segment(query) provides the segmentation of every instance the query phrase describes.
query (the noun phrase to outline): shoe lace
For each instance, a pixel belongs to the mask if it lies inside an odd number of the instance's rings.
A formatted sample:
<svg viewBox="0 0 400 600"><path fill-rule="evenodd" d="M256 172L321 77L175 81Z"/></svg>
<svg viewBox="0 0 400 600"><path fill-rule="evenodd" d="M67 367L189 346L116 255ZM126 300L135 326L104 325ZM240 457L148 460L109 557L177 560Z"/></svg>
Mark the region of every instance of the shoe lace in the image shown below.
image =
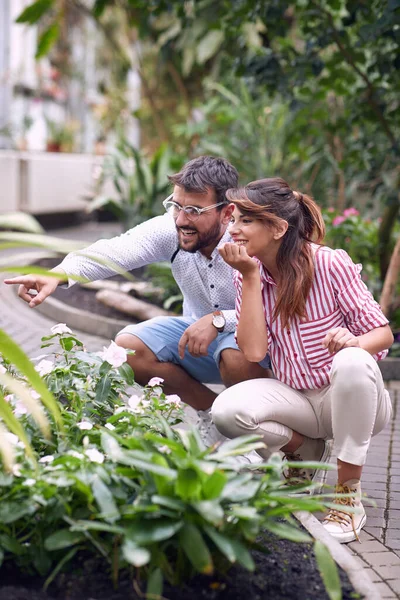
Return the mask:
<svg viewBox="0 0 400 600"><path fill-rule="evenodd" d="M324 518L324 522L330 522L337 523L340 525L347 525L351 524L356 539L360 542L359 536L356 531L354 519L354 513L350 513L343 511L338 508L330 508L328 515ZM336 496L333 502L336 504L353 508L355 507L355 500L354 496L342 496L345 494L354 494L355 490L353 490L347 486L343 485L336 485L335 492Z"/></svg>
<svg viewBox="0 0 400 600"><path fill-rule="evenodd" d="M287 480L289 485L296 485L300 482L308 482L309 478L306 470L298 467L289 466L283 473L284 478ZM283 458L284 461L293 462L303 462L300 454L286 453Z"/></svg>

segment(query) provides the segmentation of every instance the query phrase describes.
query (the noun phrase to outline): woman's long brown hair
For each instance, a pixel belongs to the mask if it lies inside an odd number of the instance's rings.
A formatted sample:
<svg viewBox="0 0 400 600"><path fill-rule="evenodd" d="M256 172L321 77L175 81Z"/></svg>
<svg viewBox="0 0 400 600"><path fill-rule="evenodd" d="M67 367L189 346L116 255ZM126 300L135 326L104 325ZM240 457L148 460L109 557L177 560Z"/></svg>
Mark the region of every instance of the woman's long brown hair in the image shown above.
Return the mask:
<svg viewBox="0 0 400 600"><path fill-rule="evenodd" d="M282 240L277 256L277 266L280 276L273 319L280 317L283 328L290 326L290 322L295 316L306 317L306 303L310 290L314 274L314 264L311 243L321 243L325 235L325 227L321 212L319 208L312 198L307 195L292 190L282 178L269 178L252 182L242 188L229 189L226 194L229 201L233 202L242 213L263 221L268 226L274 226L282 219L288 222L288 228Z"/></svg>

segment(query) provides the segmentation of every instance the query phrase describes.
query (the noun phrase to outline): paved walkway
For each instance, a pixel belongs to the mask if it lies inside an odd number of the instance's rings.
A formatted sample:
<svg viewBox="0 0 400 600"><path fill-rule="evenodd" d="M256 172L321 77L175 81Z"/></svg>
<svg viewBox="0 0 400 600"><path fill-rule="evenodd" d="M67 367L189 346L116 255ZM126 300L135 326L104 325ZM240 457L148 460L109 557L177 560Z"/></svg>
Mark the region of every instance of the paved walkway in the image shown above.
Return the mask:
<svg viewBox="0 0 400 600"><path fill-rule="evenodd" d="M355 542L346 546L365 569L374 585L374 592L378 591L382 599L400 598L400 382L386 382L393 401L393 418L386 430L373 439L363 475L363 491L375 502L375 506L366 506L367 518L367 525L361 535L362 544ZM15 296L15 290L3 284L4 275L0 272L0 328L4 329L29 355L34 356L40 353L40 340L55 323L33 310ZM57 232L62 237L90 240L103 236L108 238L117 231L115 224L111 225L103 224ZM84 333L76 332L89 351L100 349L108 340ZM328 483L335 483L335 473L331 471L328 475ZM5 253L1 253L2 262ZM10 263L13 258L10 254Z"/></svg>

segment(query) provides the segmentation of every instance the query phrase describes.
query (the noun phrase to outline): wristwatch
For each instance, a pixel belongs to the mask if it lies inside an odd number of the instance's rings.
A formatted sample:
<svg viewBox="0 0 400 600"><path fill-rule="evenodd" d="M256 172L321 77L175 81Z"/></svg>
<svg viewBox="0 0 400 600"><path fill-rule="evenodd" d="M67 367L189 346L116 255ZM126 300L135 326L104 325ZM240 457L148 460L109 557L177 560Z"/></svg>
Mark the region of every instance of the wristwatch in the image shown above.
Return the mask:
<svg viewBox="0 0 400 600"><path fill-rule="evenodd" d="M219 311L214 311L213 314L212 325L216 328L219 333L223 333L226 322L225 318L222 312L218 310Z"/></svg>

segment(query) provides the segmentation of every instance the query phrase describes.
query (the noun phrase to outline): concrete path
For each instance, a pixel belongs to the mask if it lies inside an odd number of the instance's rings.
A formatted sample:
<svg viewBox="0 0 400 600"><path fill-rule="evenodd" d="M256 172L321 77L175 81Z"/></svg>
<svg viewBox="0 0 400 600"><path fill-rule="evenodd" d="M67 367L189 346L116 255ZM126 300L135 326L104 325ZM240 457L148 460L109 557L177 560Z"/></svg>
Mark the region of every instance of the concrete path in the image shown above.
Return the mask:
<svg viewBox="0 0 400 600"><path fill-rule="evenodd" d="M343 552L350 551L365 570L374 585L374 593L379 592L382 599L400 598L400 382L386 382L393 401L393 418L385 431L373 438L363 476L363 491L375 502L376 506L366 506L367 518L367 525L361 535L361 543L355 542L343 547ZM4 274L0 272L0 328L4 329L31 357L40 354L40 338L49 333L50 327L56 323L48 319L29 307L15 296L15 290L3 284ZM89 241L102 237L110 237L119 230L115 224L106 224L52 233L72 239L84 239ZM75 331L90 352L101 349L109 340ZM328 483L335 484L335 472L328 472ZM10 253L9 262L15 264L15 257ZM0 254L3 263L4 253Z"/></svg>

